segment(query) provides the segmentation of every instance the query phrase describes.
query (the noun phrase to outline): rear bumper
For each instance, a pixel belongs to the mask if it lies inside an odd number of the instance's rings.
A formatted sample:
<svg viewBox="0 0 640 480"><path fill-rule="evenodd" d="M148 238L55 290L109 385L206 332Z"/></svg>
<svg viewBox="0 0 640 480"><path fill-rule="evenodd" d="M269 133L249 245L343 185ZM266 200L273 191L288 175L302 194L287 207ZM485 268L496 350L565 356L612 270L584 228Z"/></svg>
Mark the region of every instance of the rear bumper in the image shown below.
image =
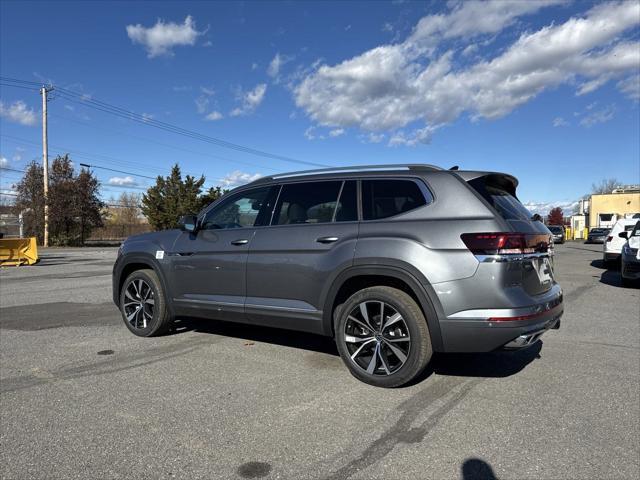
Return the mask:
<svg viewBox="0 0 640 480"><path fill-rule="evenodd" d="M606 261L616 261L620 259L621 255L619 252L609 252L605 251L603 254L603 260Z"/></svg>
<svg viewBox="0 0 640 480"><path fill-rule="evenodd" d="M560 319L564 311L563 297L560 287L556 285L551 291L540 298L538 303L524 308L468 310L455 313L440 322L444 348L445 352L487 352L503 348L513 349L526 347L534 343L544 333L549 329L560 328Z"/></svg>

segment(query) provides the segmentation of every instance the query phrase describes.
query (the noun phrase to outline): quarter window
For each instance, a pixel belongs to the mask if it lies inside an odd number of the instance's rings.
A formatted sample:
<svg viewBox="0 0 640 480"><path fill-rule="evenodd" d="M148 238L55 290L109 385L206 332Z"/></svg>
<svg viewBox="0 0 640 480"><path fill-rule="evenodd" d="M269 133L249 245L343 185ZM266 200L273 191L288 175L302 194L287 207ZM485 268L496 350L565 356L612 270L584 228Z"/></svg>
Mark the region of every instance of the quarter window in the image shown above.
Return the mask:
<svg viewBox="0 0 640 480"><path fill-rule="evenodd" d="M270 187L264 187L244 192L239 194L228 199L212 209L205 215L200 228L204 230L223 229L250 227L256 226L256 221L261 210L266 206L266 202Z"/></svg>
<svg viewBox="0 0 640 480"><path fill-rule="evenodd" d="M273 219L273 225L329 223L333 220L342 181L327 181L325 182L309 182L283 185Z"/></svg>
<svg viewBox="0 0 640 480"><path fill-rule="evenodd" d="M363 219L368 220L383 219L409 211L427 204L427 200L416 182L412 180L384 180L366 180L362 182L362 187Z"/></svg>

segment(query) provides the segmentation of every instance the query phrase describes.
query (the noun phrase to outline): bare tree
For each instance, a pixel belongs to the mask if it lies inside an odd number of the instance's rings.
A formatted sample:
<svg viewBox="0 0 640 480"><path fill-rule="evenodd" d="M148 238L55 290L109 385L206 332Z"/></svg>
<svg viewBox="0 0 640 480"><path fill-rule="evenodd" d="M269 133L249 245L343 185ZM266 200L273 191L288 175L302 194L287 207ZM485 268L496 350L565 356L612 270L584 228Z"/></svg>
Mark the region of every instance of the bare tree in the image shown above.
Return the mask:
<svg viewBox="0 0 640 480"><path fill-rule="evenodd" d="M592 186L592 194L607 194L612 193L613 190L621 184L617 179L613 178L608 179L602 179L599 184L593 183Z"/></svg>
<svg viewBox="0 0 640 480"><path fill-rule="evenodd" d="M110 214L109 219L109 224L120 225L135 225L140 223L141 219L141 212L140 208L141 202L141 195L133 192L122 192L117 201L110 200L109 205Z"/></svg>

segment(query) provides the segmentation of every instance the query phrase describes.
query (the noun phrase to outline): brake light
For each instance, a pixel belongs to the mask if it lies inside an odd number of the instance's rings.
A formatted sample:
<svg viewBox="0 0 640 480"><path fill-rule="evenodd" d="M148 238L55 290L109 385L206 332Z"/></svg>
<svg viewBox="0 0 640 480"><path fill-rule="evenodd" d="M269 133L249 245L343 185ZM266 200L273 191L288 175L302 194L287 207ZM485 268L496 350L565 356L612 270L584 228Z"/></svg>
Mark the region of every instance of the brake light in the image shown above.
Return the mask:
<svg viewBox="0 0 640 480"><path fill-rule="evenodd" d="M469 250L476 255L519 255L537 253L547 253L551 244L551 239L549 235L539 234L531 234L504 232L497 232L495 233L472 233L462 234L461 238Z"/></svg>
<svg viewBox="0 0 640 480"><path fill-rule="evenodd" d="M606 242L609 242L613 240L613 236L608 236Z"/></svg>

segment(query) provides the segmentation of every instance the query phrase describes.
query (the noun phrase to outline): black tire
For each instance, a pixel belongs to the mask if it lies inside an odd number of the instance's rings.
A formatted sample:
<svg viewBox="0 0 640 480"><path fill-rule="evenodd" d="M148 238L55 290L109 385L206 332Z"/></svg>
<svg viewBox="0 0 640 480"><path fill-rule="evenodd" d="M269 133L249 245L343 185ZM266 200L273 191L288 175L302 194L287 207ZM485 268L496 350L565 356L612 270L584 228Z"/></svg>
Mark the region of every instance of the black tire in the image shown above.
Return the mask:
<svg viewBox="0 0 640 480"><path fill-rule="evenodd" d="M412 297L401 290L384 286L377 286L361 290L352 295L344 304L340 305L335 318L335 338L338 350L343 361L354 377L364 382L378 387L391 388L401 386L416 378L426 367L432 356L432 344L426 320L420 307ZM390 319L396 314L389 316L384 313L370 316L371 326L377 324L378 333L374 334L374 329L361 327L362 322L356 322L361 331L362 337L353 336L345 331L356 326L352 314L356 309L359 313L361 304L365 304L366 310L382 302L386 305L381 310L388 313L394 310L400 317L399 326L393 328L400 333L393 333L388 327L380 332L379 317ZM369 358L372 362L378 347L380 352L376 360L373 373L369 373L357 361L371 364L364 353L354 361L350 350L358 349L358 345L362 346L363 352L373 349ZM399 346L399 341L409 345L400 352L406 354L404 361L393 353L392 348ZM362 343L361 338L374 338ZM395 367L390 361L395 357ZM394 340L392 347L387 340ZM402 340L406 334L409 341Z"/></svg>
<svg viewBox="0 0 640 480"><path fill-rule="evenodd" d="M145 337L159 336L167 332L174 321L167 307L165 295L160 281L156 272L150 269L142 269L134 272L129 275L124 282L120 294L120 309L124 323L131 332L138 336ZM127 296L127 289L131 287L135 290L141 283L139 282L143 282L143 293L148 292L144 286L149 286L153 302L152 308L145 302L141 312L137 313L130 322L128 318L135 307L136 303L140 297L132 298L131 294ZM141 300L137 303L143 304Z"/></svg>

